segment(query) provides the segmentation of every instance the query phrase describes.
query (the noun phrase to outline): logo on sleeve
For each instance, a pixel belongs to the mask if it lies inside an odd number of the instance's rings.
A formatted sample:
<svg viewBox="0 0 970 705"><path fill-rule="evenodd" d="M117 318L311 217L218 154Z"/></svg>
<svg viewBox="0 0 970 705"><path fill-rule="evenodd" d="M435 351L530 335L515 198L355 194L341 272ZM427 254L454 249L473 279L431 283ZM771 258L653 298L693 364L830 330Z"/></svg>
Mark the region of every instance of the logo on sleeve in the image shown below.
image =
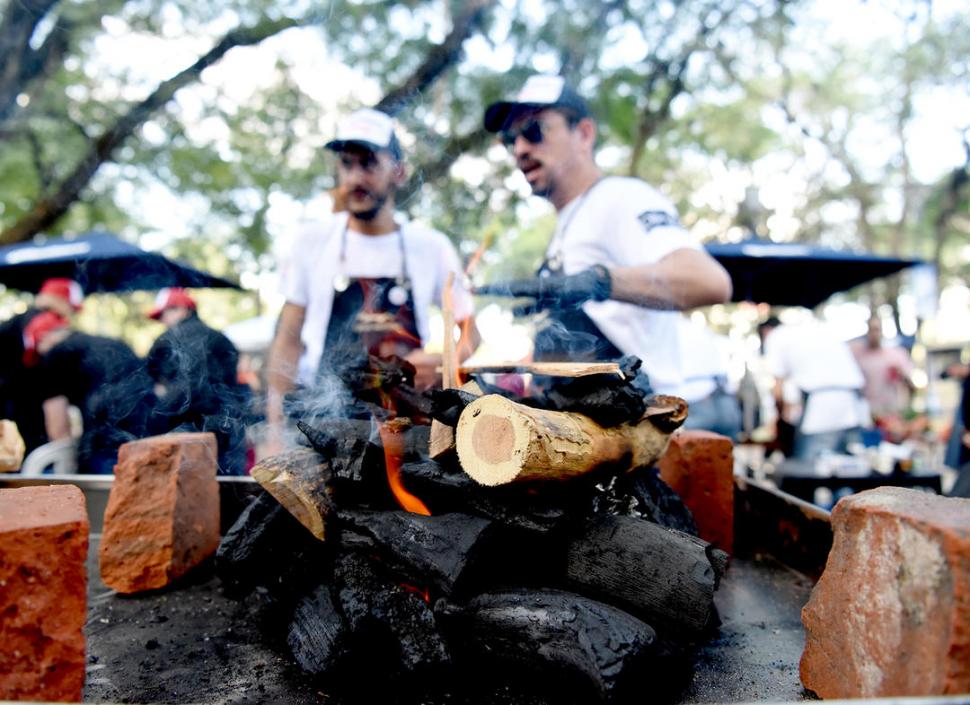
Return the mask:
<svg viewBox="0 0 970 705"><path fill-rule="evenodd" d="M637 217L647 232L659 227L680 227L679 219L676 214L661 210L646 210Z"/></svg>

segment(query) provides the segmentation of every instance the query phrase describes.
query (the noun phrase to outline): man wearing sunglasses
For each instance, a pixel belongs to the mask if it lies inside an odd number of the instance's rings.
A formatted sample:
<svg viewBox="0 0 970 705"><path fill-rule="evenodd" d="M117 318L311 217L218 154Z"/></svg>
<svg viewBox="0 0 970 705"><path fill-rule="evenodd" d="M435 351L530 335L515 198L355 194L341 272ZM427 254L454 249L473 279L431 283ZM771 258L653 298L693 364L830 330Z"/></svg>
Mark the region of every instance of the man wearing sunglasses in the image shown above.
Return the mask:
<svg viewBox="0 0 970 705"><path fill-rule="evenodd" d="M471 297L465 285L457 253L444 234L399 216L394 197L407 178L404 158L391 118L382 112L364 108L339 121L336 137L325 145L336 157L337 185L333 218L306 224L297 235L290 260L281 270L282 292L285 299L268 359L267 441L260 446L261 457L283 449L285 432L284 396L299 387L308 413L341 415L350 396L341 392L339 382L347 368L366 354L404 357L416 367L415 386L426 388L440 379L441 356L423 350L430 336L432 306L440 306L449 273L455 273L452 295L455 320L463 324L458 353L466 358L477 344ZM302 412L293 407L288 416L299 416Z"/></svg>
<svg viewBox="0 0 970 705"><path fill-rule="evenodd" d="M549 313L535 338L536 360L605 360L631 354L639 356L656 392L677 394L684 381L677 311L729 301L732 289L728 273L688 235L670 201L640 179L604 175L594 160L597 127L584 100L558 76L532 75L514 98L492 104L484 113L484 128L501 136L534 193L551 201L559 217L538 276L533 280L498 283L478 288L476 293L532 299L521 311Z"/></svg>

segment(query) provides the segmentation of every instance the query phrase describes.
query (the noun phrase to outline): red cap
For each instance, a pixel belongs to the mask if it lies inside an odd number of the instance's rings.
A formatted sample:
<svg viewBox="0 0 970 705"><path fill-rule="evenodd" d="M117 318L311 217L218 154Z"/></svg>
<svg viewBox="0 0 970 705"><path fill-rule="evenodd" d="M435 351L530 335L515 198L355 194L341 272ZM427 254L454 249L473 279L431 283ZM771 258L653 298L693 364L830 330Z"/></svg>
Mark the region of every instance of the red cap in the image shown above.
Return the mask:
<svg viewBox="0 0 970 705"><path fill-rule="evenodd" d="M67 278L50 278L45 280L37 295L35 303L40 307L44 307L44 299L50 304L50 298L55 297L64 301L75 311L79 311L82 307L83 297L83 291L78 282Z"/></svg>
<svg viewBox="0 0 970 705"><path fill-rule="evenodd" d="M196 304L194 300L184 289L175 287L161 289L156 298L154 308L147 315L150 319L158 320L166 309L177 307L182 307L194 310L196 309Z"/></svg>
<svg viewBox="0 0 970 705"><path fill-rule="evenodd" d="M37 349L42 340L50 333L69 324L67 319L52 311L45 311L33 317L24 329L23 336L24 351L22 360L25 366L31 367L39 363L40 357Z"/></svg>

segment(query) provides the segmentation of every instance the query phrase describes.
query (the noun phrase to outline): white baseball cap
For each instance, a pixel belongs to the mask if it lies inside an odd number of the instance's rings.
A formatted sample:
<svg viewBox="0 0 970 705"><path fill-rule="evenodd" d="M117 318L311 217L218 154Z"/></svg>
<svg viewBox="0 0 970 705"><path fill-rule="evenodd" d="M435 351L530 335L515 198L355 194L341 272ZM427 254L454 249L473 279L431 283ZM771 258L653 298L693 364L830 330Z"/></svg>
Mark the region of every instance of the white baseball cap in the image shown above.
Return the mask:
<svg viewBox="0 0 970 705"><path fill-rule="evenodd" d="M401 159L401 149L394 130L394 120L385 113L371 109L359 109L339 122L336 137L324 146L329 149L335 151L341 151L349 144L356 144L375 152L380 151L388 151L396 159Z"/></svg>

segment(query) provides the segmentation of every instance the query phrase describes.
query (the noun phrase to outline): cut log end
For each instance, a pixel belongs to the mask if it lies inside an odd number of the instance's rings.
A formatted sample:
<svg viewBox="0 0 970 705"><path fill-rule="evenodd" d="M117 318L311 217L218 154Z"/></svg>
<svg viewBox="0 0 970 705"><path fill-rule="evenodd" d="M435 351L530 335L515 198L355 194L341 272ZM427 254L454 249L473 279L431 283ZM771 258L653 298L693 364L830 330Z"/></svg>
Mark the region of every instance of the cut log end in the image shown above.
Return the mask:
<svg viewBox="0 0 970 705"><path fill-rule="evenodd" d="M292 450L263 460L251 469L251 476L319 540L325 540L326 519L331 510L329 495L329 473L316 452L310 449L301 448Z"/></svg>
<svg viewBox="0 0 970 705"><path fill-rule="evenodd" d="M517 410L518 405L502 396L488 395L476 401L466 409L459 421L456 437L456 443L460 461L465 472L480 484L490 486L506 484L515 480L522 471L529 442L529 426Z"/></svg>

